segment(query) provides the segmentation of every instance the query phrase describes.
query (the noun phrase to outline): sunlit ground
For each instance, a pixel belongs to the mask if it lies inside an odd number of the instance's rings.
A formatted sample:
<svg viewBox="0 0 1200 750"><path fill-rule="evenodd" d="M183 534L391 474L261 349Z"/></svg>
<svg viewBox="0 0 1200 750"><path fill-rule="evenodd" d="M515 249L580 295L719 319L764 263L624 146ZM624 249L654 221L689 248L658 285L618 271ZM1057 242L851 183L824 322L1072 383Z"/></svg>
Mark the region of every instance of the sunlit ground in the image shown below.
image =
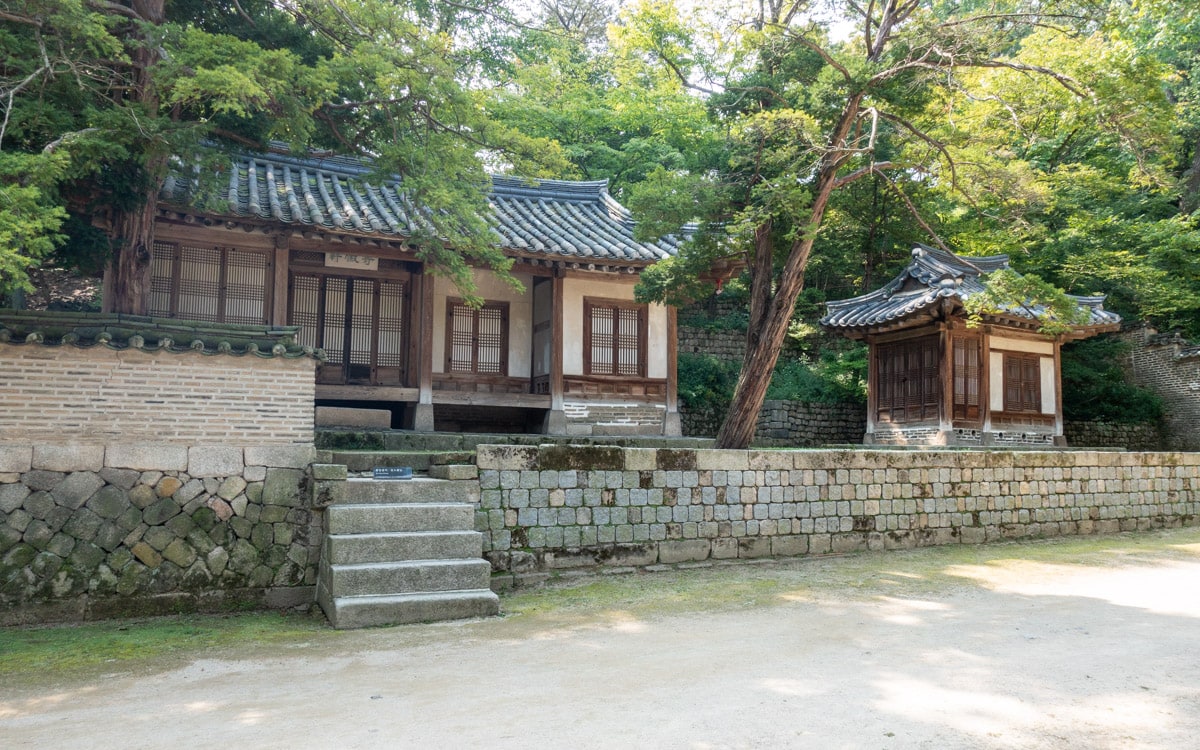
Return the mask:
<svg viewBox="0 0 1200 750"><path fill-rule="evenodd" d="M503 597L501 619L349 632L330 631L319 618L269 614L184 618L0 631L0 747L224 746L250 742L256 747L530 747L1161 748L1197 747L1200 713L1200 528L1143 533L705 567L667 572L594 576Z"/></svg>

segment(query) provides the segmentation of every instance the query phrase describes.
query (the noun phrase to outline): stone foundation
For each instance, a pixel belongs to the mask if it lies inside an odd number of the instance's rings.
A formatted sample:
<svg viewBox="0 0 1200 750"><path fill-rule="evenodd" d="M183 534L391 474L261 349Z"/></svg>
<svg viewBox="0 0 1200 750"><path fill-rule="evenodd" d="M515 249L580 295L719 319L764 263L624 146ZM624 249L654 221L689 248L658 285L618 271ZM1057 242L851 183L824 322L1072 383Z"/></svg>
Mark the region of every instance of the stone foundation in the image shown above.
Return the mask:
<svg viewBox="0 0 1200 750"><path fill-rule="evenodd" d="M189 446L154 444L41 444L0 446L0 624L254 606L311 603L324 527L323 510L343 488L344 467L314 467L312 446Z"/></svg>
<svg viewBox="0 0 1200 750"><path fill-rule="evenodd" d="M816 554L1146 529L1196 524L1200 510L1200 454L1072 451L835 451L744 451L558 447L479 446L481 494L476 528L485 534L485 552L496 571L534 580L556 570L640 566L719 559Z"/></svg>

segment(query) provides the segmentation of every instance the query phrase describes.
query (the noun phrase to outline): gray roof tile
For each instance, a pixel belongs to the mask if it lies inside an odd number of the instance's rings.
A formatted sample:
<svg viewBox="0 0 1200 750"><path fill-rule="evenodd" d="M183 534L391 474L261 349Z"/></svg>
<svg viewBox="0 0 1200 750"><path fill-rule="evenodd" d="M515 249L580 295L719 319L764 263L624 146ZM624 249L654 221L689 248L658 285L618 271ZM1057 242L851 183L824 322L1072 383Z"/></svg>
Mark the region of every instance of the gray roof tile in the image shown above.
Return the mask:
<svg viewBox="0 0 1200 750"><path fill-rule="evenodd" d="M230 174L220 189L219 204L227 208L217 215L264 220L393 239L412 235L419 214L403 192L398 179L375 185L369 164L347 157L305 157L259 153L230 155ZM578 182L554 180L531 180L493 175L489 199L492 210L489 220L499 246L514 254L566 258L590 262L648 264L676 254L682 237L668 236L652 242L633 239L635 223L630 213L607 193L607 181ZM182 177L182 168L165 183L161 199L170 205L189 206L192 181Z"/></svg>
<svg viewBox="0 0 1200 750"><path fill-rule="evenodd" d="M981 257L963 257L935 248L919 245L912 252L912 262L897 277L879 289L859 297L827 303L827 314L819 321L825 327L835 329L865 329L891 323L921 312L947 299L960 302L983 290L984 277L991 272L1009 267L1009 258L1004 255ZM1078 304L1090 310L1090 321L1080 328L1113 328L1121 322L1121 316L1103 309L1104 296L1072 296ZM1027 309L1023 307L1006 311L1008 315L1032 320L1042 312L1040 308Z"/></svg>

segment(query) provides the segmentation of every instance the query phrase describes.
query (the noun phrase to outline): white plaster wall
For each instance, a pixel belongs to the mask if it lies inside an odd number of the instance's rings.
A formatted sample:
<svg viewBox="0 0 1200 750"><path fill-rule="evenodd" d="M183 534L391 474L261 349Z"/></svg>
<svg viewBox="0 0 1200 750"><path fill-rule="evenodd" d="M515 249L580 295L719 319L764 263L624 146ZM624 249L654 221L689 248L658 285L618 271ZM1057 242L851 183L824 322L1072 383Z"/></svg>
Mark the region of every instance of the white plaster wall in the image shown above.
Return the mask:
<svg viewBox="0 0 1200 750"><path fill-rule="evenodd" d="M1004 412L1004 380L1003 353L992 351L989 355L989 394L990 410L994 412Z"/></svg>
<svg viewBox="0 0 1200 750"><path fill-rule="evenodd" d="M532 342L532 277L524 274L513 274L525 287L524 292L518 292L489 271L474 269L474 279L478 294L486 301L509 302L508 359L508 377L530 377ZM433 323L433 373L445 372L446 300L450 297L462 297L461 293L450 280L435 276Z"/></svg>
<svg viewBox="0 0 1200 750"><path fill-rule="evenodd" d="M563 373L569 375L583 375L583 344L584 340L583 317L583 300L584 296L621 300L633 300L636 277L631 275L628 281L608 281L572 277L564 279L564 358ZM665 306L652 304L648 306L647 377L663 379L667 378L667 354L668 332L667 311Z"/></svg>
<svg viewBox="0 0 1200 750"><path fill-rule="evenodd" d="M1039 371L1041 383L1041 413L1051 415L1056 414L1056 387L1053 357L1041 357Z"/></svg>
<svg viewBox="0 0 1200 750"><path fill-rule="evenodd" d="M1022 352L1051 355L1055 354L1053 342L993 336L988 338L990 349Z"/></svg>

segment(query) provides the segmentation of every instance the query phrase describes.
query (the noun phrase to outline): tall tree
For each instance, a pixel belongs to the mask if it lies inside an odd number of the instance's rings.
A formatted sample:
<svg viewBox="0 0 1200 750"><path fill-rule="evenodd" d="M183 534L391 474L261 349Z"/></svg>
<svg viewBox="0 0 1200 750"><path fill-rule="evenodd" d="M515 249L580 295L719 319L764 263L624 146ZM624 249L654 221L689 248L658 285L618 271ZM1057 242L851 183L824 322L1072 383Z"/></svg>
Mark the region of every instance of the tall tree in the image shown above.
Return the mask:
<svg viewBox="0 0 1200 750"><path fill-rule="evenodd" d="M955 144L939 137L938 128L956 113L936 105L958 92L987 99L986 78L975 74L982 70L1008 70L1032 80L1044 80L1082 102L1097 95L1085 80L1021 58L1022 43L1038 28L1065 46L1098 29L1098 20L1084 13L1089 3L999 0L954 4L925 0L833 1L836 16L854 27L846 40L831 39L824 26L812 19L818 3L796 0L764 6L742 39L754 53L741 52L747 64L710 86L710 104L729 127L728 164L715 176L693 177L689 187L709 188L712 225L746 257L751 278L750 321L745 356L732 404L716 442L722 447L745 447L752 439L761 405L834 194L868 178L880 180L928 232L931 242L945 244L934 226L913 204L906 182L953 185L959 180ZM646 48L691 86L704 88L691 74L698 60L679 40L693 38L669 13L659 13L645 32ZM658 193L682 190L679 182Z"/></svg>
<svg viewBox="0 0 1200 750"><path fill-rule="evenodd" d="M426 227L412 239L422 257L451 277L468 296L473 295L469 258L505 271L509 263L492 243L485 215L488 180L482 161L533 175L566 167L553 142L529 138L487 116L482 93L464 85L480 62L474 51L458 48L459 36L480 33L482 13L455 4L414 0L240 0L207 3L155 0L28 0L0 5L0 36L10 41L0 72L0 119L7 128L0 145L26 155L61 154L67 160L58 186L41 184L37 197L41 204L105 215L112 239L105 306L116 311L143 313L147 300L150 237L158 195L172 161L205 158L204 139L257 148L276 138L299 148L316 144L370 157L381 177L399 175L414 202L425 207ZM24 223L36 236L25 243L39 250L56 240L57 226ZM0 184L31 182L26 174ZM0 181L8 173L0 163Z"/></svg>

